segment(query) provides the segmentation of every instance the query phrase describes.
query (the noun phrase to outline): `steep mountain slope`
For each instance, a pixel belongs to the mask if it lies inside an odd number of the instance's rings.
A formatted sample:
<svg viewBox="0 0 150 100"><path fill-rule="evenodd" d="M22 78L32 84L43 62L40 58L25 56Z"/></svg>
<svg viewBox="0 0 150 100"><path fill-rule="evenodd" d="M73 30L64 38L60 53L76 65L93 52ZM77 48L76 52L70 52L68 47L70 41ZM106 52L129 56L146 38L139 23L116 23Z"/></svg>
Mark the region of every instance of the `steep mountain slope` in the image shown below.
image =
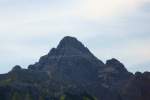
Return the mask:
<svg viewBox="0 0 150 100"><path fill-rule="evenodd" d="M77 81L87 82L88 81L96 80L98 73L99 68L104 66L103 62L97 59L86 47L76 39L71 37L66 37L62 39L57 47L58 48L53 48L48 54L40 58L39 62L33 65L31 65L30 64L29 69L34 70L42 70L47 72L48 74L49 72L49 76L56 77L60 79L72 80Z"/></svg>
<svg viewBox="0 0 150 100"><path fill-rule="evenodd" d="M13 68L9 73L0 75L0 100L58 100L114 100L146 100L150 99L149 97L150 93L150 89L149 85L150 81L149 72L143 74L139 74L133 75L132 73L128 72L124 65L116 59L114 58L107 60L105 64L100 60L93 55L80 41L73 37L67 36L62 39L56 48L52 48L47 55L41 57L37 63L28 66L28 69L23 69L18 65Z"/></svg>

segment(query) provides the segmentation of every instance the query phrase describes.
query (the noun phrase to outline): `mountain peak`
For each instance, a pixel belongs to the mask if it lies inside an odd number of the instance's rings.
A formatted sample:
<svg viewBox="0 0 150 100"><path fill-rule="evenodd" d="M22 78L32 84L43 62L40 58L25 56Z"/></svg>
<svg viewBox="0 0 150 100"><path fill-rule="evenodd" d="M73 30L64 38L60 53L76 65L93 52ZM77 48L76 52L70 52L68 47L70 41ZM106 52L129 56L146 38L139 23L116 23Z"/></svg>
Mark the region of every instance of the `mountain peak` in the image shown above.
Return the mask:
<svg viewBox="0 0 150 100"><path fill-rule="evenodd" d="M108 65L112 65L117 64L119 63L120 65L120 61L119 61L115 58L113 58L106 61L107 66Z"/></svg>
<svg viewBox="0 0 150 100"><path fill-rule="evenodd" d="M68 36L67 36L63 38L59 43L57 47L57 48L50 49L52 50L49 52L49 55L82 55L80 54L89 55L90 54L91 56L91 54L87 47L86 47L78 40L74 37Z"/></svg>
<svg viewBox="0 0 150 100"><path fill-rule="evenodd" d="M13 71L17 71L22 69L20 65L15 65L12 70Z"/></svg>
<svg viewBox="0 0 150 100"><path fill-rule="evenodd" d="M91 66L95 66L95 64L98 69L100 65L101 66L104 65L103 62L98 59L91 53L87 47L86 47L79 41L75 38L73 37L67 36L65 37L61 40L56 48L52 48L48 54L44 56L41 57L39 61L40 62L38 62L32 66L29 67L38 66L33 68L37 69L35 68L40 69L46 69L46 70L52 67L53 66L57 66L60 70L60 66L65 66L64 69L65 67L70 66L67 68L72 68L72 69L69 70L75 69L74 68L71 67L74 67L76 68L76 66L83 68L82 67L81 65L86 62L87 63L91 64ZM56 68L57 67L53 68L56 69ZM86 67L85 70L87 70ZM62 68L63 70L63 67L61 67Z"/></svg>
<svg viewBox="0 0 150 100"><path fill-rule="evenodd" d="M70 36L67 36L63 37L62 41L65 40L77 40L77 38L75 37Z"/></svg>
<svg viewBox="0 0 150 100"><path fill-rule="evenodd" d="M120 72L128 72L124 65L119 61L117 59L113 58L111 59L106 61L106 66L108 67L112 67L116 69Z"/></svg>
<svg viewBox="0 0 150 100"><path fill-rule="evenodd" d="M63 48L68 48L72 47L77 49L78 48L83 48L84 46L81 42L74 37L68 36L65 37L60 41L58 46L57 47L58 49Z"/></svg>

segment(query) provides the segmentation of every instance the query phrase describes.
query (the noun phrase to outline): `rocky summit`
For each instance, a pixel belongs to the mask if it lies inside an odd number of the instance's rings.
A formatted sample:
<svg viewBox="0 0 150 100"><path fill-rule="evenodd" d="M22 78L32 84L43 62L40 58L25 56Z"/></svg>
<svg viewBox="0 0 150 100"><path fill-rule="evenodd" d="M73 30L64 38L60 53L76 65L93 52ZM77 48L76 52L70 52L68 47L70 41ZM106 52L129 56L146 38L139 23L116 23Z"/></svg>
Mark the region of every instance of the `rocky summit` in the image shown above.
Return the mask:
<svg viewBox="0 0 150 100"><path fill-rule="evenodd" d="M60 42L56 48L52 48L48 54L41 57L37 63L29 65L27 69L21 68L21 66L17 65L9 72L5 74L0 74L0 100L150 100L150 72L143 72L145 73L137 72L134 74L128 71L125 67L121 62L114 58L108 60L104 63L92 54L87 47L86 47L79 41L75 37L65 36Z"/></svg>

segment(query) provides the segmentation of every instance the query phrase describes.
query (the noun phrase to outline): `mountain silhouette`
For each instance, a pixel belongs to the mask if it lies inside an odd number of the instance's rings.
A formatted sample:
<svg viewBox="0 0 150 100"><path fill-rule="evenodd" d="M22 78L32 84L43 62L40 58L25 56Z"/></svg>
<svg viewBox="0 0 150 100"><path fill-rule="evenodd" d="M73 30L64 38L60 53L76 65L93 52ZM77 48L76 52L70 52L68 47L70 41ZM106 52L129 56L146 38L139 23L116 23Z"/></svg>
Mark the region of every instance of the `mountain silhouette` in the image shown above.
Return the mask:
<svg viewBox="0 0 150 100"><path fill-rule="evenodd" d="M17 65L9 72L5 74L0 74L0 100L111 100L150 100L150 73L146 72L142 73L138 72L135 74L129 72L121 62L114 58L108 60L104 63L92 54L88 48L86 47L79 41L74 37L66 36L61 40L56 48L52 48L49 53L41 57L37 63L29 65L27 69L20 68L22 66Z"/></svg>

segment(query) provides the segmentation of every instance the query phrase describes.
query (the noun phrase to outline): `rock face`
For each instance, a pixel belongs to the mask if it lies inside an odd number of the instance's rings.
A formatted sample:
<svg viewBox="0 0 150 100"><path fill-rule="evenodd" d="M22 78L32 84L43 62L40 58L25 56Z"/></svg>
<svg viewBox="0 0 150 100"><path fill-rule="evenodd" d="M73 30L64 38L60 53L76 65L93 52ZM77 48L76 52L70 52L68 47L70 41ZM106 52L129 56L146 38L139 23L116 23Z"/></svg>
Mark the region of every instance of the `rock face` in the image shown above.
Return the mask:
<svg viewBox="0 0 150 100"><path fill-rule="evenodd" d="M52 48L47 55L41 57L37 63L28 66L28 69L23 69L18 65L13 68L9 73L0 75L0 100L58 100L113 100L150 100L150 76L149 72L142 73L138 72L134 75L128 71L125 67L121 62L114 58L107 60L105 64L100 60L93 55L80 41L73 37L67 36L62 39L56 48Z"/></svg>

